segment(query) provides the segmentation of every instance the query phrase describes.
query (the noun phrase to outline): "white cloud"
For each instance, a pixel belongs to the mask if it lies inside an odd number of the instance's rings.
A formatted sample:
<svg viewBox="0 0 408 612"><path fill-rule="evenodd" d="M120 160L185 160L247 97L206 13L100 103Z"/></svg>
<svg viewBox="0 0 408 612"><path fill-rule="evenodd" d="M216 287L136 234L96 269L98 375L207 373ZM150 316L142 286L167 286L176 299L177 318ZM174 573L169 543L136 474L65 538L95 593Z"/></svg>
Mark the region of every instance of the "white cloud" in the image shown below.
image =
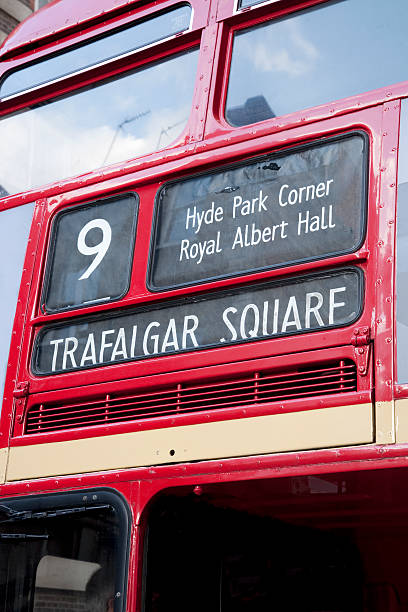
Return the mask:
<svg viewBox="0 0 408 612"><path fill-rule="evenodd" d="M153 65L149 68L80 92L75 95L0 120L0 184L11 194L88 172L106 165L138 157L169 145L183 130L189 115L196 67L197 51Z"/></svg>
<svg viewBox="0 0 408 612"><path fill-rule="evenodd" d="M166 146L182 132L189 112L189 107L170 109L161 109L160 113L154 112L119 129L105 124L85 128L76 126L65 120L63 114L57 108L55 113L51 113L49 105L46 115L41 107L0 121L0 184L10 193L17 193L33 187L70 177L120 161L131 159L155 150L161 134L160 148ZM123 116L118 118L117 126L123 121ZM174 124L179 124L173 129L166 129Z"/></svg>
<svg viewBox="0 0 408 612"><path fill-rule="evenodd" d="M284 72L290 76L298 76L311 71L314 67L319 56L318 50L313 43L305 38L300 29L297 23L289 21L285 23L280 24L281 28L279 32L271 27L268 33L270 35L261 39L255 40L255 44L249 44L250 52L253 58L256 69L261 72Z"/></svg>

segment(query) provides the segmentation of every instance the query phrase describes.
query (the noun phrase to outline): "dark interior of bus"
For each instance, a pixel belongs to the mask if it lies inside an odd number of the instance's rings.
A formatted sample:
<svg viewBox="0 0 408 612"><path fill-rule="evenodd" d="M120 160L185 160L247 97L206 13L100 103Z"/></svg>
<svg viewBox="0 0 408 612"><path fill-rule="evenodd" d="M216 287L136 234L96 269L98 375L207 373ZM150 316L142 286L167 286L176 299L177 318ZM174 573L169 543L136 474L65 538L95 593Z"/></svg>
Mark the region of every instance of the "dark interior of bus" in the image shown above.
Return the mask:
<svg viewBox="0 0 408 612"><path fill-rule="evenodd" d="M208 485L168 491L154 500L146 514L145 579L145 612L191 612L391 612L408 610L408 583L406 579L408 556L407 473L405 469L393 469L270 479Z"/></svg>

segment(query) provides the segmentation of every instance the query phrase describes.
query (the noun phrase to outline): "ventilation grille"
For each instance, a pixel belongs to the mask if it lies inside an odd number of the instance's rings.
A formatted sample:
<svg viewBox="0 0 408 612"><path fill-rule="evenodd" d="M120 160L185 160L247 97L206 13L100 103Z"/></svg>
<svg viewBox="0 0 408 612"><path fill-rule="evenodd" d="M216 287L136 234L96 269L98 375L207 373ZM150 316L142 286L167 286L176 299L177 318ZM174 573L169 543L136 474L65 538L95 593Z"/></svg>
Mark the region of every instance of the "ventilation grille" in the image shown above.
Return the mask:
<svg viewBox="0 0 408 612"><path fill-rule="evenodd" d="M325 364L282 371L259 371L228 379L207 381L206 383L179 383L165 388L148 390L129 394L115 394L105 395L99 399L85 402L35 405L28 412L25 430L25 434L31 434L92 426L171 415L263 404L273 402L298 399L329 394L339 394L357 390L356 365L349 360L339 360Z"/></svg>

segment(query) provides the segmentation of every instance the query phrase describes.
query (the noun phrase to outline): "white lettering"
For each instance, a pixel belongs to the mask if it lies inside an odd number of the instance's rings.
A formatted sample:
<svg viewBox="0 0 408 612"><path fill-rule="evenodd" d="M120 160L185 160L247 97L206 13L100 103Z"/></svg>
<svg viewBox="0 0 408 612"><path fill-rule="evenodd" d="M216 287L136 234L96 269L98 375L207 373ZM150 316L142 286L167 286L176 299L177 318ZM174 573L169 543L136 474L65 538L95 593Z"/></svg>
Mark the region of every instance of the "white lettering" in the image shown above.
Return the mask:
<svg viewBox="0 0 408 612"><path fill-rule="evenodd" d="M168 348L172 348L173 350L178 351L179 347L177 336L177 332L175 320L174 318L171 318L168 325L164 338L161 349L161 353L167 352Z"/></svg>
<svg viewBox="0 0 408 612"><path fill-rule="evenodd" d="M215 222L219 222L223 220L224 211L221 206L215 208L215 202L213 201L208 209L202 211L198 211L195 205L192 212L190 212L190 208L187 209L185 228L189 230L190 220L191 222L191 227L195 229L194 233L197 234L200 232L203 222L207 225L211 225Z"/></svg>
<svg viewBox="0 0 408 612"><path fill-rule="evenodd" d="M281 207L285 207L286 206L288 202L286 201L282 201L282 197L283 191L288 189L289 187L289 185L285 184L280 188L279 195L279 203Z"/></svg>
<svg viewBox="0 0 408 612"><path fill-rule="evenodd" d="M62 370L66 369L67 365L68 356L71 362L71 367L77 367L77 365L73 354L76 350L78 346L78 341L76 337L69 337L65 339L63 358L62 363ZM69 343L73 344L71 348L69 348Z"/></svg>
<svg viewBox="0 0 408 612"><path fill-rule="evenodd" d="M108 330L102 331L101 338L101 344L99 356L99 362L103 364L104 358L104 352L106 348L109 348L113 346L113 343L106 342L106 336L111 335L115 333L115 329L110 329L112 330Z"/></svg>
<svg viewBox="0 0 408 612"><path fill-rule="evenodd" d="M160 323L153 321L147 327L144 334L143 341L143 352L145 355L158 354L158 347L159 335L152 335L149 339L150 330L154 327L160 327ZM148 340L153 340L153 351L149 352L147 345Z"/></svg>
<svg viewBox="0 0 408 612"><path fill-rule="evenodd" d="M84 366L86 361L90 361L94 366L97 362L96 357L96 350L95 346L94 333L89 333L86 343L81 360L80 365L81 367ZM88 351L91 353L88 355Z"/></svg>
<svg viewBox="0 0 408 612"><path fill-rule="evenodd" d="M282 325L282 333L286 332L288 326L296 326L296 329L299 330L301 329L301 325L299 315L297 304L295 296L291 296L289 300ZM288 320L291 315L293 311L294 320Z"/></svg>
<svg viewBox="0 0 408 612"><path fill-rule="evenodd" d="M133 358L135 357L135 346L137 334L137 325L133 325L132 331L131 348L130 353L130 357Z"/></svg>
<svg viewBox="0 0 408 612"><path fill-rule="evenodd" d="M194 227L196 215L196 206L194 206L193 213L194 214L190 214L190 208L188 208L186 216L186 226L185 224L186 231L189 227L189 222L191 219L192 223L192 227Z"/></svg>
<svg viewBox="0 0 408 612"><path fill-rule="evenodd" d="M52 371L55 371L56 367L56 363L59 346L60 343L63 343L64 340L63 339L59 339L57 340L53 340L49 342L51 343L49 344L54 345L54 349L52 361Z"/></svg>
<svg viewBox="0 0 408 612"><path fill-rule="evenodd" d="M274 303L273 325L273 329L272 334L276 334L278 330L278 319L280 302L279 298L275 298Z"/></svg>
<svg viewBox="0 0 408 612"><path fill-rule="evenodd" d="M321 182L316 185L315 184L294 188L289 191L289 185L285 184L281 186L278 197L279 204L282 208L288 205L292 205L299 204L313 200L317 198L321 198L329 195L331 182L332 184L335 179L330 179L325 182ZM288 194L284 193L288 190Z"/></svg>
<svg viewBox="0 0 408 612"><path fill-rule="evenodd" d="M336 308L340 308L344 306L345 306L345 302L335 302L335 294L338 293L344 292L346 289L346 287L340 287L338 288L330 289L329 294L329 324L333 324L334 322L334 311Z"/></svg>
<svg viewBox="0 0 408 612"><path fill-rule="evenodd" d="M309 223L309 218L310 214L308 209L306 212L306 216L303 220L302 216L302 212L298 214L298 228L297 232L299 236L300 235L302 230L302 224L306 225L305 226L303 230L305 232L303 233L308 233Z"/></svg>
<svg viewBox="0 0 408 612"><path fill-rule="evenodd" d="M225 324L229 330L231 334L230 342L231 341L235 341L237 338L237 334L235 329L233 325L228 318L228 313L233 313L233 314L237 313L237 309L234 307L227 307L229 308L225 309L222 315L223 320ZM223 338L219 340L222 342L225 342L225 338Z"/></svg>
<svg viewBox="0 0 408 612"><path fill-rule="evenodd" d="M111 361L115 361L118 356L122 356L123 359L127 359L128 355L127 356L126 340L125 331L122 326L119 330L114 347L112 353L111 357Z"/></svg>
<svg viewBox="0 0 408 612"><path fill-rule="evenodd" d="M184 257L186 260L197 259L196 263L199 264L202 262L204 255L211 255L222 252L222 248L220 246L220 231L218 231L215 240L213 239L195 242L190 245L190 241L186 239L181 240L180 249L179 261L182 261Z"/></svg>
<svg viewBox="0 0 408 612"><path fill-rule="evenodd" d="M181 241L180 248L180 252L179 261L182 261L183 259L183 254L185 257L185 259L189 260L189 257L187 249L188 249L189 243L190 242L188 239L184 239Z"/></svg>
<svg viewBox="0 0 408 612"><path fill-rule="evenodd" d="M263 212L268 210L265 204L266 201L269 196L267 195L263 196L263 192L261 189L259 192L259 196L250 200L244 200L240 195L234 196L233 200L232 215L234 219L239 215L244 216L258 212Z"/></svg>
<svg viewBox="0 0 408 612"><path fill-rule="evenodd" d="M244 247L242 232L242 230L240 226L239 226L236 231L233 244L231 248L233 250L238 246L242 248Z"/></svg>
<svg viewBox="0 0 408 612"><path fill-rule="evenodd" d="M262 330L262 334L265 336L269 335L268 334L267 325L268 321L269 303L268 301L264 301L263 306L263 311Z"/></svg>
<svg viewBox="0 0 408 612"><path fill-rule="evenodd" d="M319 292L312 292L306 294L306 300L305 323L305 328L311 328L310 319L312 313L320 326L324 326L324 323L319 311L323 304L323 295ZM313 307L311 304L313 298L317 299L317 303Z"/></svg>
<svg viewBox="0 0 408 612"><path fill-rule="evenodd" d="M240 327L240 331L241 337L245 339L249 336L251 338L257 337L259 328L260 318L259 311L258 307L254 304L249 304L244 307L241 316ZM253 328L248 331L248 335L247 337L245 328L246 322L247 313L252 310L254 317L254 321Z"/></svg>
<svg viewBox="0 0 408 612"><path fill-rule="evenodd" d="M194 333L198 326L199 320L197 316L193 315L188 315L184 317L184 323L182 337L182 348L185 349L187 348L187 336L190 336L191 341L194 347L198 347L198 343ZM188 327L189 321L192 321L192 326Z"/></svg>

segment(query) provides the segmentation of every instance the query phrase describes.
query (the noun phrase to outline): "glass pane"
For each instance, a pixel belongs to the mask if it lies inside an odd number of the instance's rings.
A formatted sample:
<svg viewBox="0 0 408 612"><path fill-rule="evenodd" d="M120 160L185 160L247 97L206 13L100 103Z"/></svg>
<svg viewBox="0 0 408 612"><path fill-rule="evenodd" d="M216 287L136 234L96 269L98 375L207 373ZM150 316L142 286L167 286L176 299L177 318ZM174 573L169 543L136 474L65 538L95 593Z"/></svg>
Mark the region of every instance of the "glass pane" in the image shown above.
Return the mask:
<svg viewBox="0 0 408 612"><path fill-rule="evenodd" d="M342 0L323 4L314 9L299 12L286 18L273 21L243 31L235 35L225 118L233 125L239 126L271 118L357 94L407 79L406 60L408 52L408 38L406 34L406 22L408 18L408 5L405 0L394 0L390 6L384 4L383 0Z"/></svg>
<svg viewBox="0 0 408 612"><path fill-rule="evenodd" d="M366 139L360 134L352 134L328 141L313 143L239 164L164 185L157 197L155 232L151 252L150 282L153 289L160 290L230 276L351 252L359 247L363 238L365 222L367 150Z"/></svg>
<svg viewBox="0 0 408 612"><path fill-rule="evenodd" d="M13 520L13 514L7 513L9 502L5 502L0 515L0 596L4 610L16 612L110 612L121 609L123 587L121 583L126 547L124 540L127 531L123 522L122 514L108 504L95 504L87 510L81 496L69 495L71 499L75 497L80 504L76 507L55 508L47 499L30 507L25 502L26 517Z"/></svg>
<svg viewBox="0 0 408 612"><path fill-rule="evenodd" d="M0 267L0 293L2 297L0 316L0 412L8 360L9 349L18 293L21 279L28 237L33 215L34 203L3 211L0 215L0 259L3 263Z"/></svg>
<svg viewBox="0 0 408 612"><path fill-rule="evenodd" d="M397 231L396 274L396 316L397 346L397 380L401 383L408 383L408 267L408 101L404 100L402 104L399 150L398 177Z"/></svg>
<svg viewBox="0 0 408 612"><path fill-rule="evenodd" d="M286 478L257 479L206 486L204 495L192 496L191 489L178 489L164 493L150 504L145 562L145 612L247 612L405 612L408 608L408 590L406 576L408 556L407 470L402 468L309 475Z"/></svg>
<svg viewBox="0 0 408 612"><path fill-rule="evenodd" d="M239 9L255 5L266 2L268 0L239 0L238 7ZM279 0L271 0L271 3L278 1Z"/></svg>
<svg viewBox="0 0 408 612"><path fill-rule="evenodd" d="M159 356L274 338L335 327L350 325L360 316L364 289L364 281L360 270L352 267L317 275L298 276L295 281L271 282L220 292L186 298L181 302L164 302L157 306L152 306L105 315L99 315L62 324L44 326L37 336L32 361L32 369L35 374L47 375Z"/></svg>
<svg viewBox="0 0 408 612"><path fill-rule="evenodd" d="M79 91L68 97L61 98L9 117L0 121L0 182L7 193L13 194L38 186L96 169L102 166L136 157L167 146L183 131L189 117L199 50L193 50L88 89Z"/></svg>
<svg viewBox="0 0 408 612"><path fill-rule="evenodd" d="M75 48L17 70L6 77L0 87L0 97L4 98L33 88L42 84L47 83L133 51L188 29L191 15L191 6L182 6L144 21L133 24L131 26Z"/></svg>

